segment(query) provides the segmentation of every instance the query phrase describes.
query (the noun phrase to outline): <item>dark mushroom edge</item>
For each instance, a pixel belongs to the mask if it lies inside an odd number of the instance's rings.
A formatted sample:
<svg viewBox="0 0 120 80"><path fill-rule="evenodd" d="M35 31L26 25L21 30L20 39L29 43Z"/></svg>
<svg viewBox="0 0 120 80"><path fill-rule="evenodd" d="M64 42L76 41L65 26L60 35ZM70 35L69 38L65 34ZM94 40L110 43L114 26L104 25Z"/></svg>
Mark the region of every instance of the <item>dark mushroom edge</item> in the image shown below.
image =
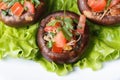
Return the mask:
<svg viewBox="0 0 120 80"><path fill-rule="evenodd" d="M78 61L82 55L88 44L89 40L89 31L88 26L85 26L84 29L84 33L82 34L77 33L76 28L78 24L79 16L78 14L68 11L64 12L65 11L59 11L55 12L49 15L41 21L38 31L37 38L37 42L40 49L41 53L45 58L51 62L53 61L54 62L60 64L68 63L72 63ZM53 41L52 43L51 45L51 41ZM69 29L66 31L64 30ZM71 34L68 34L69 32ZM51 34L52 38L50 36ZM67 23L70 22L72 23ZM66 33L67 31L68 33ZM51 28L52 26L52 29ZM70 30L71 29L73 30ZM52 31L52 34L51 32ZM68 36L65 36L66 35Z"/></svg>
<svg viewBox="0 0 120 80"><path fill-rule="evenodd" d="M39 0L39 2L32 2L35 0L27 1L24 0L24 2L20 1L22 2L14 2L14 0L12 6L10 3L9 5L9 0L8 1L6 0L6 2L1 1L0 4L1 5L2 5L0 8L0 21L1 21L7 25L13 27L23 27L29 25L31 25L38 21L42 15L45 9L45 2L43 0Z"/></svg>
<svg viewBox="0 0 120 80"><path fill-rule="evenodd" d="M88 4L88 0L78 0L77 3L78 3L78 7L81 13L82 13L91 21L98 24L103 25L107 25L107 26L111 25L115 25L120 23L120 8L119 5L120 7L120 0L116 0L117 1L119 1L117 4L116 2L116 5L105 8L103 11L97 12L93 11L89 5ZM115 0L112 0L114 4L114 2Z"/></svg>

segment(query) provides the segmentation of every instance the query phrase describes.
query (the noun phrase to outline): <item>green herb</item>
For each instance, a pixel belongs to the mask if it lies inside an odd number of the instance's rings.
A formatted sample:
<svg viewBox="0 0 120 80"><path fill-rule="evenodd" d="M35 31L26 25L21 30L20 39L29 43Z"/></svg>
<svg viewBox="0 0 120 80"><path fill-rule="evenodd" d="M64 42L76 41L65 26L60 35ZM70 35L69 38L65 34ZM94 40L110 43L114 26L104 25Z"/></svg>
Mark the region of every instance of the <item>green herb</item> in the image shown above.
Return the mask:
<svg viewBox="0 0 120 80"><path fill-rule="evenodd" d="M53 44L54 43L50 40L51 41L48 41L46 45L48 48L52 48Z"/></svg>
<svg viewBox="0 0 120 80"><path fill-rule="evenodd" d="M24 4L24 1L26 0L20 0L20 3L23 4Z"/></svg>
<svg viewBox="0 0 120 80"><path fill-rule="evenodd" d="M72 33L65 27L62 27L62 31L64 34L65 38L69 41L70 41L72 37Z"/></svg>
<svg viewBox="0 0 120 80"><path fill-rule="evenodd" d="M36 5L34 6L37 7L40 3L40 1L38 0L32 0L32 3Z"/></svg>
<svg viewBox="0 0 120 80"><path fill-rule="evenodd" d="M4 0L2 1L8 3L8 7L10 7L16 2L21 2L19 3L24 4L24 0Z"/></svg>
<svg viewBox="0 0 120 80"><path fill-rule="evenodd" d="M59 27L57 28L57 32L61 31L62 29L63 28Z"/></svg>
<svg viewBox="0 0 120 80"><path fill-rule="evenodd" d="M108 0L107 2L106 9L109 7L112 0Z"/></svg>
<svg viewBox="0 0 120 80"><path fill-rule="evenodd" d="M56 16L55 19L57 20L61 20L61 17L60 16Z"/></svg>
<svg viewBox="0 0 120 80"><path fill-rule="evenodd" d="M73 22L77 24L78 24L78 19L73 19Z"/></svg>
<svg viewBox="0 0 120 80"><path fill-rule="evenodd" d="M2 14L6 16L7 14L8 13L4 10L2 10Z"/></svg>
<svg viewBox="0 0 120 80"><path fill-rule="evenodd" d="M73 20L70 18L64 18L64 23L66 28L69 29L73 29L73 25L71 24L73 24Z"/></svg>
<svg viewBox="0 0 120 80"><path fill-rule="evenodd" d="M24 10L27 11L28 9L28 7L24 7Z"/></svg>
<svg viewBox="0 0 120 80"><path fill-rule="evenodd" d="M53 46L53 42L52 39L48 41L47 42L46 46L49 48L51 48ZM55 35L55 33L51 32L47 33L53 38Z"/></svg>
<svg viewBox="0 0 120 80"><path fill-rule="evenodd" d="M49 33L53 38L55 35L55 33L51 32Z"/></svg>
<svg viewBox="0 0 120 80"><path fill-rule="evenodd" d="M67 4L69 0L66 0L63 5L64 15L65 17L65 13L67 8Z"/></svg>
<svg viewBox="0 0 120 80"><path fill-rule="evenodd" d="M55 26L56 22L60 22L60 20L52 20L46 25L49 26Z"/></svg>
<svg viewBox="0 0 120 80"><path fill-rule="evenodd" d="M54 26L57 21L56 20L52 20L46 25L49 26Z"/></svg>
<svg viewBox="0 0 120 80"><path fill-rule="evenodd" d="M8 16L9 11L10 10L2 10L2 14L6 16L7 14Z"/></svg>
<svg viewBox="0 0 120 80"><path fill-rule="evenodd" d="M71 31L73 29L72 22L73 24L73 20L70 18L66 18L67 15L66 14L67 4L69 0L66 0L63 6L64 14L63 18L62 22L63 20L62 26L62 30L66 39L69 41L70 41L73 35Z"/></svg>
<svg viewBox="0 0 120 80"><path fill-rule="evenodd" d="M62 26L62 30L64 34L64 36L65 36L67 40L71 40L71 39L73 35L71 31L72 29L73 31L73 27L72 23L73 25L73 20L70 18L66 18L64 17Z"/></svg>

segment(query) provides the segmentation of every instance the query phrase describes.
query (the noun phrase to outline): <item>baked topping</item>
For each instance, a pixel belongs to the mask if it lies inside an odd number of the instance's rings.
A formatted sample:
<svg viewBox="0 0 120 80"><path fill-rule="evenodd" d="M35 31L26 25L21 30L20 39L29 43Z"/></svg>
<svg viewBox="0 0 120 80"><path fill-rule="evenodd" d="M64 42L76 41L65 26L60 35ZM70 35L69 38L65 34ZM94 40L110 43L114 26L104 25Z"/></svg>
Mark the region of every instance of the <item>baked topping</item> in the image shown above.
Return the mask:
<svg viewBox="0 0 120 80"><path fill-rule="evenodd" d="M75 46L77 42L81 40L81 35L84 31L84 29L80 26L86 26L81 24L77 25L78 24L78 20L74 19L69 16L65 16L67 15L63 16L51 17L51 18L47 24L46 25L44 29L45 32L44 37L43 37L46 42L46 46L52 50L52 52L59 53L63 53L61 52L65 50L68 51L74 49ZM84 25L84 20L83 23Z"/></svg>
<svg viewBox="0 0 120 80"><path fill-rule="evenodd" d="M38 0L11 0L13 1L9 0L4 0L0 2L0 10L2 13L3 14L7 16L12 16L13 15L18 16L18 17L22 15L23 13L28 12L32 14L35 14L35 9L40 3L40 1Z"/></svg>
<svg viewBox="0 0 120 80"><path fill-rule="evenodd" d="M104 0L99 0L101 1L97 0L88 0L87 3L93 12L92 11L92 15L97 17L98 19L102 19L103 17L108 15L115 16L119 15L120 13L120 0L106 0L108 1Z"/></svg>

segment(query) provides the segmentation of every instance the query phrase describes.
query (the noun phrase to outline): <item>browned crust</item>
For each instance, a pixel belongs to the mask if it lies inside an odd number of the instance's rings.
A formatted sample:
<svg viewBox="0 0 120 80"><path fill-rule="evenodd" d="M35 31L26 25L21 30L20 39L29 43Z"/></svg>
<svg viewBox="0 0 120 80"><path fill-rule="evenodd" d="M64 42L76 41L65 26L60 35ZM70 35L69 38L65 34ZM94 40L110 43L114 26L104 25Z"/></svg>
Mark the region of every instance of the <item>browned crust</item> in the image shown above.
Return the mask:
<svg viewBox="0 0 120 80"><path fill-rule="evenodd" d="M110 25L119 24L120 22L120 15L115 16L107 15L105 16L101 19L93 15L92 16L92 11L87 4L87 0L78 0L78 5L80 12L81 12L90 20L98 24L106 25Z"/></svg>
<svg viewBox="0 0 120 80"><path fill-rule="evenodd" d="M12 15L14 16L6 16L1 13L1 10L0 13L0 21L1 21L8 25L12 27L22 27L28 25L30 25L34 23L39 20L40 17L45 9L44 10L45 4L43 0L40 0L40 4L35 10L35 14L32 14L28 12L26 12L19 17ZM27 20L28 19L30 20Z"/></svg>
<svg viewBox="0 0 120 80"><path fill-rule="evenodd" d="M88 27L86 25L85 30L85 32L82 36L81 45L76 45L76 49L75 49L71 51L65 51L62 53L55 53L51 52L51 50L47 48L45 44L45 40L43 38L45 32L43 31L45 30L43 30L46 24L46 22L47 24L49 20L53 15L53 17L57 16L61 16L62 15L63 17L64 13L63 11L58 11L60 12L56 12L52 14L51 14L45 18L41 21L40 26L38 30L37 39L38 45L40 49L41 53L47 60L56 62L57 63L61 64L68 63L72 63L77 61L82 55L88 43L89 39ZM76 13L68 12L68 10L65 14L72 17L72 18L79 19L79 15L75 14Z"/></svg>

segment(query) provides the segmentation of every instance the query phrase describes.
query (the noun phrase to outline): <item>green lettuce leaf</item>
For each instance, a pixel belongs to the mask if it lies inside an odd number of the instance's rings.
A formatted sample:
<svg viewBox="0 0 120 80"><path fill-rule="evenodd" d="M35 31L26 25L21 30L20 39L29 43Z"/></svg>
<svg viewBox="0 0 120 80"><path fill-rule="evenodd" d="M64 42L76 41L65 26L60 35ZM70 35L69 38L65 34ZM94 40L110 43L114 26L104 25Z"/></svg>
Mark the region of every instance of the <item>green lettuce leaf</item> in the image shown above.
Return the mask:
<svg viewBox="0 0 120 80"><path fill-rule="evenodd" d="M20 57L24 57L30 59L32 59L38 51L38 48L36 44L36 39L35 35L36 37L36 32L37 26L38 24L33 25L31 26L19 28L15 28L7 26L1 22L0 23L0 54L1 58L8 57L6 56L11 56L15 58Z"/></svg>
<svg viewBox="0 0 120 80"><path fill-rule="evenodd" d="M90 39L88 47L84 54L79 61L73 64L67 64L59 65L52 62L47 61L40 53L40 51L36 43L36 35L38 27L38 24L39 22L31 26L28 26L20 28L15 28L7 26L1 22L0 23L0 59L6 58L8 56L15 58L21 58L33 60L39 63L48 71L57 73L59 75L64 75L69 73L74 70L74 67L80 67L81 69L86 68L90 68L94 70L100 70L98 69L102 68L102 63L106 61L114 60L120 58L120 25L117 25L113 27L103 26L97 25L87 21L88 26L89 24L90 34ZM77 6L77 0L45 0L46 4L47 3L46 7L46 11L45 15L46 15L55 11L62 10L69 10L74 12L80 14L80 13Z"/></svg>

